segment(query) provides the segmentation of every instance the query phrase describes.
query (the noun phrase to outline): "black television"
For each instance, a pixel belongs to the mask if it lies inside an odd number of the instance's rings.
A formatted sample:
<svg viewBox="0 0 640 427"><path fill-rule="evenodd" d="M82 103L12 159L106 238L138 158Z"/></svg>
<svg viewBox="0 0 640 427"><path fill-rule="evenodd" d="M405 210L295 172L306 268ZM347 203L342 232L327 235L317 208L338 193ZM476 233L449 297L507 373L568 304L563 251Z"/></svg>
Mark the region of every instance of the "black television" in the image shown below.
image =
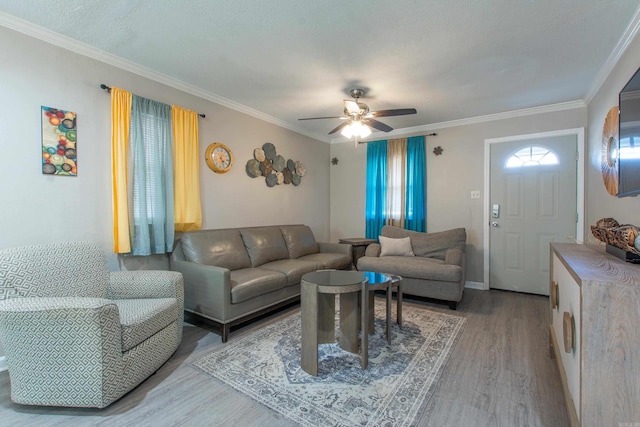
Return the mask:
<svg viewBox="0 0 640 427"><path fill-rule="evenodd" d="M619 93L619 124L618 147L616 155L618 162L618 192L617 197L635 196L640 195L640 68L632 77Z"/></svg>

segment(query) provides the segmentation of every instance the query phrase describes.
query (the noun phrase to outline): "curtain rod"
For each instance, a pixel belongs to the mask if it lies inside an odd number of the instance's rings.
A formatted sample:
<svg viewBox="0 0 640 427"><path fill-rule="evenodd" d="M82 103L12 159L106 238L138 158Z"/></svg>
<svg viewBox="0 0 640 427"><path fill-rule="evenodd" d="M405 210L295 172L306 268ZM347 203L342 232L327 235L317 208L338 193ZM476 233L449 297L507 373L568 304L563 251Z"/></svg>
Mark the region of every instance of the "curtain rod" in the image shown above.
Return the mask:
<svg viewBox="0 0 640 427"><path fill-rule="evenodd" d="M100 88L110 93L112 88L104 84L100 84ZM199 116L203 118L207 117L204 115L206 114L201 113L198 113Z"/></svg>
<svg viewBox="0 0 640 427"><path fill-rule="evenodd" d="M438 134L434 132L434 133L425 134L424 136L426 137L429 136L437 136ZM373 141L359 141L358 144L366 144ZM419 136L421 135L417 135L415 136Z"/></svg>

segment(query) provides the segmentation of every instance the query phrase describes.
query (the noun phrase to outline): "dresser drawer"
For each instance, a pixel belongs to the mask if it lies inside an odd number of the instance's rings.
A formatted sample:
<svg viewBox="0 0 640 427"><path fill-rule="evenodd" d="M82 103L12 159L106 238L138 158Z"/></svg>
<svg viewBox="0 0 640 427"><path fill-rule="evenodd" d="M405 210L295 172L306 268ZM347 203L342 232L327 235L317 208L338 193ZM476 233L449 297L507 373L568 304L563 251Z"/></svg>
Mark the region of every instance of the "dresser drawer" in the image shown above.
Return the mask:
<svg viewBox="0 0 640 427"><path fill-rule="evenodd" d="M581 323L581 288L565 267L557 255L553 254L552 279L557 285L557 307L551 309L552 328L556 339L555 355L560 361L566 380L566 384L575 412L578 417L580 413L580 373L581 353L580 349L581 339L580 327ZM565 342L565 336L569 333L573 334L572 345L567 353ZM567 330L567 318L571 318L573 322L573 331Z"/></svg>

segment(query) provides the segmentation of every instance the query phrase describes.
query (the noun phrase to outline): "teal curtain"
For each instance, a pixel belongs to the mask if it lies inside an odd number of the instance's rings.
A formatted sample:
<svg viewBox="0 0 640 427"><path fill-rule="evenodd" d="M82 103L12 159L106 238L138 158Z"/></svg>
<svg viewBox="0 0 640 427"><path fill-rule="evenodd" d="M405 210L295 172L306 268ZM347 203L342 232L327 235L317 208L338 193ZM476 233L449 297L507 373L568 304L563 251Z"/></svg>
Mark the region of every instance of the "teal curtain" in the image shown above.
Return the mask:
<svg viewBox="0 0 640 427"><path fill-rule="evenodd" d="M366 210L365 214L366 224L365 234L366 238L377 239L385 223L384 208L386 200L387 160L387 140L371 142L367 144L367 162L366 185Z"/></svg>
<svg viewBox="0 0 640 427"><path fill-rule="evenodd" d="M405 229L423 232L426 231L426 199L425 176L426 172L425 155L425 136L417 136L407 138L406 180L405 209Z"/></svg>
<svg viewBox="0 0 640 427"><path fill-rule="evenodd" d="M143 255L158 254L172 251L174 238L174 203L171 116L171 106L134 95L132 100L129 142L129 163L130 207L130 230L133 255Z"/></svg>

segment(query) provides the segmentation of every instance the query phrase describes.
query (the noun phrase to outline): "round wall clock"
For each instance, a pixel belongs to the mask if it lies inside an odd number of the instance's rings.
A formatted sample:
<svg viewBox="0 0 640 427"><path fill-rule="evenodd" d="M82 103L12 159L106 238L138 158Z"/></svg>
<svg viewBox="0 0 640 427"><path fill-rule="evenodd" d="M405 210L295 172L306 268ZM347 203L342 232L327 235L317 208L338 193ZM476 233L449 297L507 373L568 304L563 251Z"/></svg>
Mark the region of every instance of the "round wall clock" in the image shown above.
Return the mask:
<svg viewBox="0 0 640 427"><path fill-rule="evenodd" d="M618 135L619 111L617 106L610 109L606 117L603 127L603 131L601 145L601 167L603 179L606 188L609 193L615 197L618 193Z"/></svg>
<svg viewBox="0 0 640 427"><path fill-rule="evenodd" d="M216 142L209 145L206 151L206 162L211 170L217 173L225 173L229 171L233 163L233 156L231 150L225 145L219 142Z"/></svg>

